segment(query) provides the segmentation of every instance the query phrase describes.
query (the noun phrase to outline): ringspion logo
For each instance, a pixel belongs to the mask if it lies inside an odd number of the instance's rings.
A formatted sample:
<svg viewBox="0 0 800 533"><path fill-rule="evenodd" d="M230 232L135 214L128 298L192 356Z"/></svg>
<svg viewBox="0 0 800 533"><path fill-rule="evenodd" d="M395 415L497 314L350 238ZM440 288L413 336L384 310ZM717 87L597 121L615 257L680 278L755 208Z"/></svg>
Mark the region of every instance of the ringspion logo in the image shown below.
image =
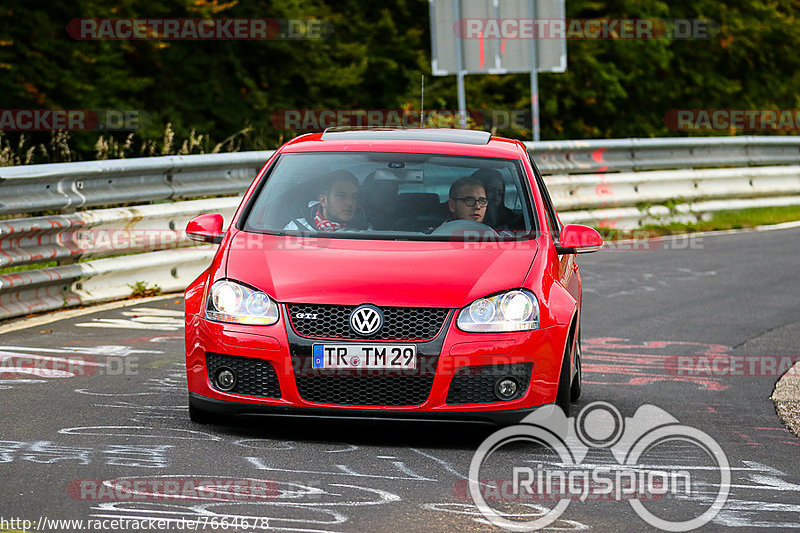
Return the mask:
<svg viewBox="0 0 800 533"><path fill-rule="evenodd" d="M517 425L504 428L489 436L478 448L471 462L468 487L470 496L480 512L493 525L512 531L527 531L547 527L560 517L573 501L626 501L644 521L657 528L668 531L686 531L700 527L714 519L726 502L730 491L731 471L726 455L717 442L701 430L682 424L667 412L653 405L644 405L638 408L633 417L626 418L608 402L593 402L581 410L576 417L567 418L558 406L548 405L528 415ZM554 501L555 505L534 520L522 521L519 515L507 513L508 505L526 501ZM518 453L522 443L534 444L530 453ZM509 458L506 448L511 446L518 451ZM680 450L680 463L675 462L676 450ZM601 460L610 453L613 460ZM690 509L688 503L698 503ZM655 500L656 505L645 505Z"/></svg>

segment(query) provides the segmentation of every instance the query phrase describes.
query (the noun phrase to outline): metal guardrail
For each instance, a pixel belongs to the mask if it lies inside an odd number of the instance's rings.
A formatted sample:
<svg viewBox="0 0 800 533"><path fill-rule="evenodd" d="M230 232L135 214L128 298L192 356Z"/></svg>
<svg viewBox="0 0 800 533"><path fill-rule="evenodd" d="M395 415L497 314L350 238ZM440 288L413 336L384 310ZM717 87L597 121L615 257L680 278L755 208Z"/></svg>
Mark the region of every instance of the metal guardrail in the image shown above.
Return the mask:
<svg viewBox="0 0 800 533"><path fill-rule="evenodd" d="M182 201L188 198L242 194L273 151L162 157L139 159L0 168L0 216L56 210L63 214L0 221L0 268L59 260L59 266L0 275L0 319L64 307L126 297L137 280L159 285L164 291L181 290L208 265L214 253L213 247L196 247L182 233L188 220L199 213L220 212L229 221L239 202L237 197ZM717 210L776 205L800 205L800 137L678 138L674 139L634 139L525 143L544 175L563 222L634 228L644 223L669 220L692 220ZM133 203L146 205L90 210L85 208ZM74 262L85 258L100 258L85 262ZM112 257L108 255L150 252Z"/></svg>
<svg viewBox="0 0 800 533"><path fill-rule="evenodd" d="M63 163L0 168L0 215L39 212L49 210L73 211L89 207L118 205L128 203L143 203L165 200L176 200L206 196L241 194L274 151L255 151L250 152L145 158L73 163Z"/></svg>
<svg viewBox="0 0 800 533"><path fill-rule="evenodd" d="M91 303L126 298L131 294L131 286L139 281L146 280L150 288L157 284L165 293L183 290L191 280L208 267L216 251L215 247L203 247L161 251L102 259L89 262L26 271L0 276L0 319Z"/></svg>
<svg viewBox="0 0 800 533"><path fill-rule="evenodd" d="M761 136L742 136L736 137L668 138L656 139L619 139L576 141L532 142L525 143L543 174L599 173L664 169L701 168L800 164L800 136L769 137Z"/></svg>
<svg viewBox="0 0 800 533"><path fill-rule="evenodd" d="M602 175L572 175L550 176L546 179L549 192L554 202L561 211L571 211L579 209L613 207L681 201L686 202L713 199L776 197L800 193L800 166L740 167L729 169L710 169L613 173Z"/></svg>
<svg viewBox="0 0 800 533"><path fill-rule="evenodd" d="M240 194L274 151L254 151L237 153L178 156L10 167L0 167L0 215L39 212L47 210L75 210L90 207L193 198L203 196ZM629 139L525 143L543 174L599 173L666 169L800 164L800 137L742 137L646 139Z"/></svg>
<svg viewBox="0 0 800 533"><path fill-rule="evenodd" d="M634 229L643 225L669 222L694 222L718 211L762 207L800 205L800 166L773 166L717 169L634 172L585 175L571 175L551 176L547 178L548 189L564 223L573 223L621 229Z"/></svg>
<svg viewBox="0 0 800 533"><path fill-rule="evenodd" d="M560 217L563 224L581 224L593 226L627 230L636 228L648 224L661 224L669 222L691 223L707 217L716 212L754 208L792 206L800 206L800 195L747 199L708 200L688 203L678 203L670 206L662 205L650 205L642 207L605 207L601 209L592 209L561 212Z"/></svg>
<svg viewBox="0 0 800 533"><path fill-rule="evenodd" d="M152 251L194 245L184 234L184 229L191 218L204 213L220 213L228 223L240 203L241 197L227 197L222 198L99 210L83 211L77 213L0 221L0 268L32 264L55 260L73 260L89 257L99 257L139 251Z"/></svg>

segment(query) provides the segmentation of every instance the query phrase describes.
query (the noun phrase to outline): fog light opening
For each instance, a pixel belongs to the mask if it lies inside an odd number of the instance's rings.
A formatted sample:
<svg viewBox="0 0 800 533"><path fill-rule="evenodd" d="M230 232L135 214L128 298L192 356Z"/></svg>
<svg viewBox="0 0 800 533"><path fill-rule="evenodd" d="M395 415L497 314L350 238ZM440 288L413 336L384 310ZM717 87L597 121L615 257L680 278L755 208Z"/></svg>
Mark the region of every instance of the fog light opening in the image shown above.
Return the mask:
<svg viewBox="0 0 800 533"><path fill-rule="evenodd" d="M217 386L220 390L226 391L230 391L235 387L236 383L236 377L232 370L227 368L223 368L216 371L215 379Z"/></svg>
<svg viewBox="0 0 800 533"><path fill-rule="evenodd" d="M495 385L495 395L502 400L509 400L515 397L520 389L519 384L516 379L505 377L498 380Z"/></svg>

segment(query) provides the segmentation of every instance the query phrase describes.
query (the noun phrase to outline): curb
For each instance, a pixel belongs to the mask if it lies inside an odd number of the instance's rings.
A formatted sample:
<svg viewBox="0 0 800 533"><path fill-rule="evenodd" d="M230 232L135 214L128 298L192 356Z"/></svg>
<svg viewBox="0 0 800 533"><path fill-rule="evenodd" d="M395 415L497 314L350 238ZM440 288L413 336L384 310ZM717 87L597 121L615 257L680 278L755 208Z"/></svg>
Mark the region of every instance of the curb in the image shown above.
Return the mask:
<svg viewBox="0 0 800 533"><path fill-rule="evenodd" d="M135 306L151 302L174 298L183 298L183 293L176 292L152 297L121 300L98 305L94 305L80 309L70 309L52 312L43 315L11 321L4 324L0 324L0 335L32 327L39 326L59 321L113 309Z"/></svg>
<svg viewBox="0 0 800 533"><path fill-rule="evenodd" d="M781 421L791 432L800 438L800 362L798 362L782 376L776 384L774 391L771 398L775 405L776 411Z"/></svg>

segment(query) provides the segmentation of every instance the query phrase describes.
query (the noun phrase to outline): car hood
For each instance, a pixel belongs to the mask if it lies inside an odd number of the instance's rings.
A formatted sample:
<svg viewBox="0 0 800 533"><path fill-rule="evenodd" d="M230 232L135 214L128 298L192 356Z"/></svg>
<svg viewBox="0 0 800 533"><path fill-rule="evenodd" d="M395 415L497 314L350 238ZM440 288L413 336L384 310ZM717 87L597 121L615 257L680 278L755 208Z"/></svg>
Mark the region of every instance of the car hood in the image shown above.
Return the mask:
<svg viewBox="0 0 800 533"><path fill-rule="evenodd" d="M239 232L231 239L225 276L263 290L279 302L353 305L371 303L381 306L418 306L459 308L482 296L521 286L536 255L537 245L536 240L500 243L480 243L413 241L388 241L276 236Z"/></svg>

